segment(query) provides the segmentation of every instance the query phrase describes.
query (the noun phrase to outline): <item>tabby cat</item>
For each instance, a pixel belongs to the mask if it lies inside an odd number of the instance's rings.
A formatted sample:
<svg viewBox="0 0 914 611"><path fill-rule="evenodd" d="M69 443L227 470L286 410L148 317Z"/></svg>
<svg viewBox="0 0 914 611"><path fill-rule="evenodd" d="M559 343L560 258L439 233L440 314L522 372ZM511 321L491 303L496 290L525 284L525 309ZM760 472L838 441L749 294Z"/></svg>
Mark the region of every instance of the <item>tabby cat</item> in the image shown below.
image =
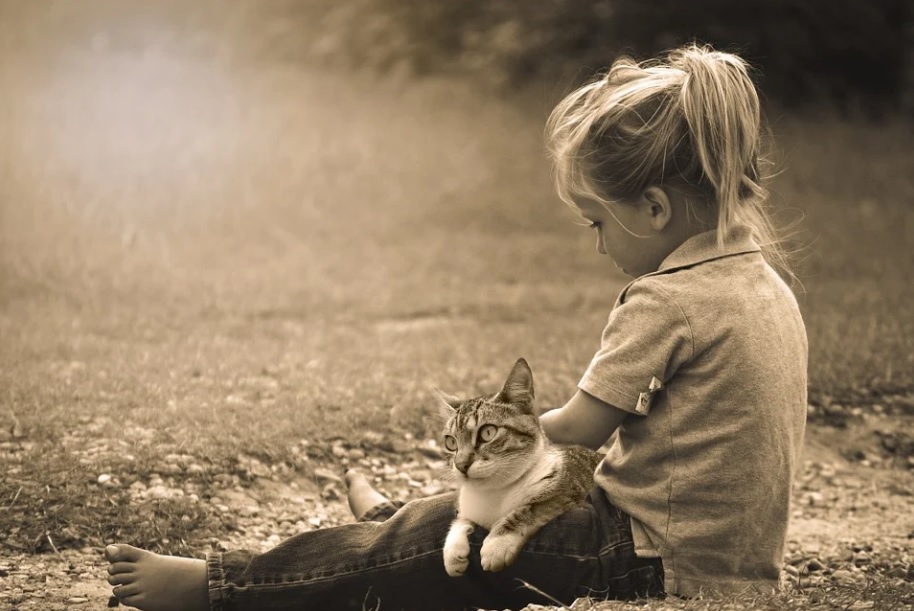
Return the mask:
<svg viewBox="0 0 914 611"><path fill-rule="evenodd" d="M448 419L444 429L444 446L460 485L456 519L452 524L444 545L444 563L449 576L461 576L467 571L470 549L468 537L477 526L489 530L481 549L481 567L488 571L500 571L514 562L524 544L543 526L557 516L582 503L594 484L593 473L600 457L596 452L582 447L552 445L545 436L534 408L534 393L532 372L524 359L518 359L502 389L494 395L462 400L440 393Z"/></svg>

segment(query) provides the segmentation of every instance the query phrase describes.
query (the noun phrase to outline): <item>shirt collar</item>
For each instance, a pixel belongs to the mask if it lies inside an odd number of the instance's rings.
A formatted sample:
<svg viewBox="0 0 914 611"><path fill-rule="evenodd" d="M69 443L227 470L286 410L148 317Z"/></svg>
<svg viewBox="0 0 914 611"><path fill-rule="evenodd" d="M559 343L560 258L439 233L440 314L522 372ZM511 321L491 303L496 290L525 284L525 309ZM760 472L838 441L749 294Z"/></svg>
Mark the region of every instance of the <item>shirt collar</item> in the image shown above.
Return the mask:
<svg viewBox="0 0 914 611"><path fill-rule="evenodd" d="M718 245L716 231L714 230L698 234L688 239L665 258L657 271L662 273L676 269L690 266L715 259L734 255L761 251L760 247L752 237L752 230L748 225L739 224L730 228L724 237L723 246Z"/></svg>

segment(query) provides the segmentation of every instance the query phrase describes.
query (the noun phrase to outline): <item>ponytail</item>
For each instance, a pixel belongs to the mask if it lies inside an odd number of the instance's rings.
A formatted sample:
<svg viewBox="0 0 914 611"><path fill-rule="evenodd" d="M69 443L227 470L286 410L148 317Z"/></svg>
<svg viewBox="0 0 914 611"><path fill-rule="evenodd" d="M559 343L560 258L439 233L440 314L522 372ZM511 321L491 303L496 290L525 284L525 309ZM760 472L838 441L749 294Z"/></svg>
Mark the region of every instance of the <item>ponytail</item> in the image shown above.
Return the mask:
<svg viewBox="0 0 914 611"><path fill-rule="evenodd" d="M787 254L779 245L776 230L765 208L768 192L762 183L761 160L761 143L762 125L759 97L748 71L747 63L736 55L714 51L707 47L692 45L671 52L669 58L670 64L686 73L680 96L682 111L689 128L692 147L700 163L703 175L713 188L718 210L717 234L719 243L734 224L745 224L750 226L770 263L789 277L793 277Z"/></svg>

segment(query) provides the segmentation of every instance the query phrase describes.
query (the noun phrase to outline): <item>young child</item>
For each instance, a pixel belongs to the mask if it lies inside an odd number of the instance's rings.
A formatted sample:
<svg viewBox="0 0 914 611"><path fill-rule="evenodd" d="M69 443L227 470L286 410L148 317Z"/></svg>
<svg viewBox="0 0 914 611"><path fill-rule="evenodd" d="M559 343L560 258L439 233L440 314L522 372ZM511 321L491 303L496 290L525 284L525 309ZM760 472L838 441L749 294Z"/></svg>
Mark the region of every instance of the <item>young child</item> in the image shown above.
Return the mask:
<svg viewBox="0 0 914 611"><path fill-rule="evenodd" d="M211 554L204 560L161 556L121 544L107 547L109 581L121 603L150 611L225 609L423 609L516 608L546 600L519 579L566 603L583 596L621 598L668 593L682 596L776 587L788 522L789 496L805 426L807 347L804 326L793 294L772 267L787 268L765 210L759 156L761 124L758 96L743 60L693 44L650 63L617 60L605 76L568 95L553 112L547 127L559 197L578 210L596 232L597 250L634 279L617 298L598 350L570 401L540 418L550 440L599 448L612 438L587 505L558 517L532 538L513 565L499 573L483 572L478 561L483 532L473 533L470 567L462 578L446 576L441 549L455 510L453 494L416 500L396 510L360 476L348 475L353 512L365 515L359 523L299 534L262 555L241 551Z"/></svg>

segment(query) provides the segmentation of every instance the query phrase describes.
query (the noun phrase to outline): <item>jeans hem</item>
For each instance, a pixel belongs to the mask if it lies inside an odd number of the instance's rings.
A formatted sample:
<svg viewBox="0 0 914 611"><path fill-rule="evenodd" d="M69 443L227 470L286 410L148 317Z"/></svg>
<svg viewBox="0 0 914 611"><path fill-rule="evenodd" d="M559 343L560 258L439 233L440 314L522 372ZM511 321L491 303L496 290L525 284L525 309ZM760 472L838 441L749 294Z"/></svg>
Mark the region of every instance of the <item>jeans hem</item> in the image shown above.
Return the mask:
<svg viewBox="0 0 914 611"><path fill-rule="evenodd" d="M225 594L226 581L223 564L223 558L221 553L208 553L206 558L208 585L208 592L211 611L225 611L227 602Z"/></svg>
<svg viewBox="0 0 914 611"><path fill-rule="evenodd" d="M357 522L382 522L390 517L406 503L399 501L387 501L378 504L365 511L362 515L357 517Z"/></svg>

